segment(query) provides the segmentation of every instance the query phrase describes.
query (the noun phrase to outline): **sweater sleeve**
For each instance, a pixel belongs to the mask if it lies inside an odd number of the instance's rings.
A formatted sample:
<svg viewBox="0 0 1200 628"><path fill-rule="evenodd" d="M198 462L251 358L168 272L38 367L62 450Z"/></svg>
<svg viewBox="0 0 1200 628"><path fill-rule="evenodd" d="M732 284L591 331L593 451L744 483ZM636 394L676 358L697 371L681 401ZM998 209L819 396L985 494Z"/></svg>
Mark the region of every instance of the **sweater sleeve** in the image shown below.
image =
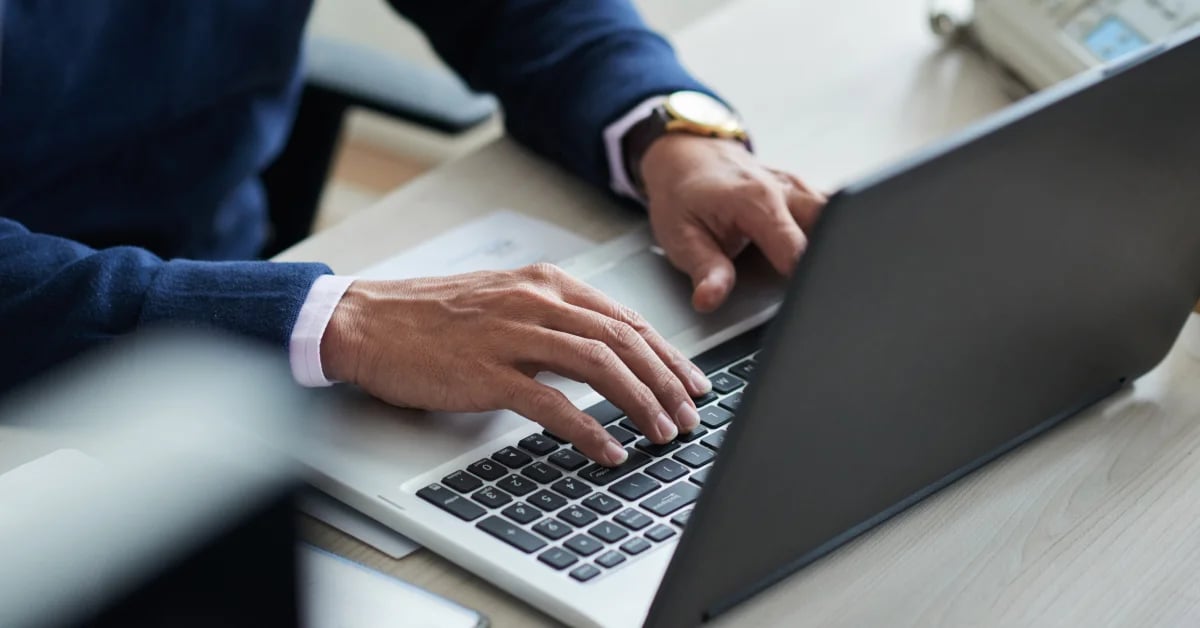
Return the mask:
<svg viewBox="0 0 1200 628"><path fill-rule="evenodd" d="M318 276L332 272L323 264L289 264L266 262L223 262L165 261L140 248L124 247L96 250L63 238L32 233L14 221L0 218L0 381L0 390L5 390L85 350L143 326L163 324L218 328L284 347L309 288Z"/></svg>
<svg viewBox="0 0 1200 628"><path fill-rule="evenodd" d="M427 0L390 0L393 6L423 29L440 55L476 89L494 93L504 106L508 131L517 140L599 186L608 188L609 172L603 141L604 128L648 97L684 90L711 92L684 70L668 41L647 27L629 0L459 0L455 2L431 2Z"/></svg>

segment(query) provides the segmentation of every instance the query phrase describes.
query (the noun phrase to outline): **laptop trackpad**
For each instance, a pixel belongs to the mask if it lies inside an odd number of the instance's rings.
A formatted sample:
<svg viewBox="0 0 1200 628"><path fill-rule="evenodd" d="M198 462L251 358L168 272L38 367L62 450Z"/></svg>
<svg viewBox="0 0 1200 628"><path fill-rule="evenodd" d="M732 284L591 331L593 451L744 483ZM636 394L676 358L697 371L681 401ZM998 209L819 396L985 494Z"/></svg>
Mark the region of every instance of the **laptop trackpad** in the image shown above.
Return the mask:
<svg viewBox="0 0 1200 628"><path fill-rule="evenodd" d="M668 338L701 323L702 319L690 306L692 289L690 279L672 267L669 262L647 248L624 258L593 276L585 277L586 281L615 300L636 310L662 335Z"/></svg>
<svg viewBox="0 0 1200 628"><path fill-rule="evenodd" d="M588 270L584 264L568 263L567 269L614 299L638 311L662 335L688 353L694 341L730 328L756 317L777 305L782 297L784 281L754 250L740 257L737 264L737 283L728 301L713 313L700 314L691 307L692 289L690 278L676 269L661 255L646 242L624 255Z"/></svg>

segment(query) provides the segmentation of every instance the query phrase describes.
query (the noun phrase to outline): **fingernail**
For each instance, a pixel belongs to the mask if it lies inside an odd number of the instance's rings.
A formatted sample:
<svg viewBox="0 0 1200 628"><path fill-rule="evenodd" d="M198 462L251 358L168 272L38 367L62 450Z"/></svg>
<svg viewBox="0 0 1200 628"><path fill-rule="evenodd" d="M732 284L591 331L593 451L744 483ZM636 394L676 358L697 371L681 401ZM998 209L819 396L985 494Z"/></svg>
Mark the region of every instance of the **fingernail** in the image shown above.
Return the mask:
<svg viewBox="0 0 1200 628"><path fill-rule="evenodd" d="M605 455L611 465L619 465L625 462L628 457L627 451L615 440L610 440L605 447Z"/></svg>
<svg viewBox="0 0 1200 628"><path fill-rule="evenodd" d="M712 385L710 381L701 370L697 366L693 365L691 368L692 372L692 384L698 389L701 394L705 394L712 390Z"/></svg>
<svg viewBox="0 0 1200 628"><path fill-rule="evenodd" d="M667 441L673 440L678 434L678 429L674 422L664 413L662 413L657 417L658 428L661 438Z"/></svg>
<svg viewBox="0 0 1200 628"><path fill-rule="evenodd" d="M691 432L699 425L700 419L698 412L692 404L684 401L676 415L679 426L686 432Z"/></svg>

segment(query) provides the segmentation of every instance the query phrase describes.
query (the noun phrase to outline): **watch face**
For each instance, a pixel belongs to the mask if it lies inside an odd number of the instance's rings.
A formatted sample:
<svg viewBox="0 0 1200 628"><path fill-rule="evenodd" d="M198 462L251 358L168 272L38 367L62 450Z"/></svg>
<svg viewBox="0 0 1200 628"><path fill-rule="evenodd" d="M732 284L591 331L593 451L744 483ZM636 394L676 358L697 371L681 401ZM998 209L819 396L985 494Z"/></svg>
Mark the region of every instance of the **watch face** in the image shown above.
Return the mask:
<svg viewBox="0 0 1200 628"><path fill-rule="evenodd" d="M705 94L697 92L678 92L668 97L666 104L668 111L676 117L708 127L719 128L738 128L740 124L736 116L728 107L718 100Z"/></svg>

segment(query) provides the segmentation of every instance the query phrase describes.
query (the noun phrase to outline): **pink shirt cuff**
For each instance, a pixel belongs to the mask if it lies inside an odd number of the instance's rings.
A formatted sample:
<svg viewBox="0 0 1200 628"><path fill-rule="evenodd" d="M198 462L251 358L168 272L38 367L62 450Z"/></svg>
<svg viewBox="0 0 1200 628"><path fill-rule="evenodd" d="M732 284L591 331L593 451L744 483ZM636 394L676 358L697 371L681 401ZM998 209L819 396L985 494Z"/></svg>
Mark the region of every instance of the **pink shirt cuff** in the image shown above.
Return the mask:
<svg viewBox="0 0 1200 628"><path fill-rule="evenodd" d="M666 101L666 96L655 96L644 101L606 128L603 133L611 179L610 183L611 189L619 195L637 200L645 206L647 199L634 187L626 168L622 141L626 133L636 124L649 116L654 109Z"/></svg>
<svg viewBox="0 0 1200 628"><path fill-rule="evenodd" d="M301 308L289 342L289 358L291 370L294 378L300 385L307 387L321 387L330 386L334 383L325 377L321 359L320 348L325 329L344 293L357 278L333 275L323 275L314 282Z"/></svg>

